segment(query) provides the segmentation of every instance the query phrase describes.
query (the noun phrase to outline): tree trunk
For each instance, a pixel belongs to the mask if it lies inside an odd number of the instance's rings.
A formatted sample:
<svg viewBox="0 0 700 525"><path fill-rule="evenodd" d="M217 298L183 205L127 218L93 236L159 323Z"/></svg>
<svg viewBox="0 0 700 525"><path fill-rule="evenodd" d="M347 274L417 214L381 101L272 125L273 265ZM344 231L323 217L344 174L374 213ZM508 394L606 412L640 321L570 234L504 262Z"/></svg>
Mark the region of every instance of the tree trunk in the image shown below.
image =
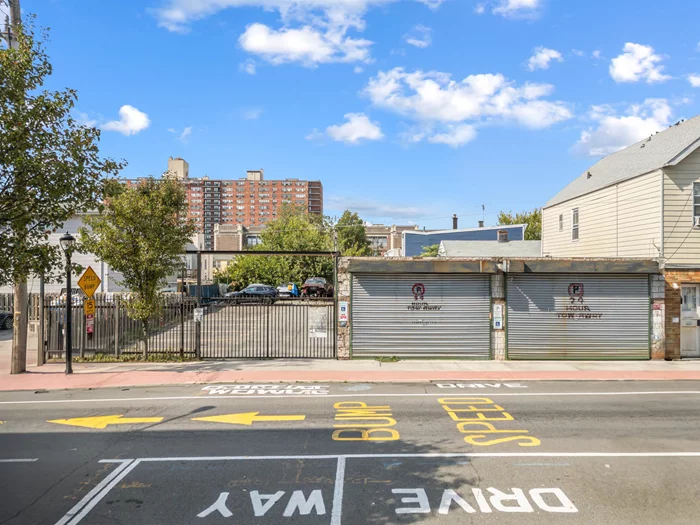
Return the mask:
<svg viewBox="0 0 700 525"><path fill-rule="evenodd" d="M11 374L18 374L26 372L27 330L28 332L28 313L27 302L28 302L26 277L14 283L14 295L13 300L14 304L13 321L13 338L11 364Z"/></svg>
<svg viewBox="0 0 700 525"><path fill-rule="evenodd" d="M148 320L144 320L146 321L142 321L142 325L144 338L143 355L144 362L148 360L149 352L149 337Z"/></svg>

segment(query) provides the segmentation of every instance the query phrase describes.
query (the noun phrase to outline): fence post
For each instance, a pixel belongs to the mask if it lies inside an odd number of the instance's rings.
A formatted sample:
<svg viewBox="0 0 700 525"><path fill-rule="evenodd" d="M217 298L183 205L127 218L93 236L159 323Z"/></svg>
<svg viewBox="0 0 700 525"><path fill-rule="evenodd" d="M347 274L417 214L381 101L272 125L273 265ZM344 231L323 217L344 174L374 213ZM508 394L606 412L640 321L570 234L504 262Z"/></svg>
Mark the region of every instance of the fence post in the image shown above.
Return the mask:
<svg viewBox="0 0 700 525"><path fill-rule="evenodd" d="M266 309L266 358L270 358L270 311L273 305L266 305L262 306Z"/></svg>
<svg viewBox="0 0 700 525"><path fill-rule="evenodd" d="M45 313L44 308L45 288L44 283L44 278L43 274L39 276L39 298L38 313L39 319L37 339L38 340L37 347L37 366L41 366L45 364L44 339L44 317Z"/></svg>
<svg viewBox="0 0 700 525"><path fill-rule="evenodd" d="M201 308L202 292L202 283L201 250L197 250L197 257L197 308ZM201 322L195 322L195 356L198 361L201 357L201 330L203 322L203 318Z"/></svg>
<svg viewBox="0 0 700 525"><path fill-rule="evenodd" d="M119 340L119 321L120 313L119 304L119 300L118 296L114 295L113 297L114 317L114 330L115 352L115 356L118 357L120 356Z"/></svg>

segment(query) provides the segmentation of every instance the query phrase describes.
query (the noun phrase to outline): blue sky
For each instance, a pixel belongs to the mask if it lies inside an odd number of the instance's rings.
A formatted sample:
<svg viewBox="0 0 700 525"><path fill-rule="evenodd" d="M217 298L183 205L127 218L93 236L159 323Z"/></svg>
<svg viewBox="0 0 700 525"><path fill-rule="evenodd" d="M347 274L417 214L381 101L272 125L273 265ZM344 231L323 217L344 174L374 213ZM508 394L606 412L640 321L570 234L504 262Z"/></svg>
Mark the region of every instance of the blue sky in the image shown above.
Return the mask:
<svg viewBox="0 0 700 525"><path fill-rule="evenodd" d="M451 213L459 213L462 227L475 225L485 203L487 223L494 223L497 211L537 208L600 157L700 112L700 32L687 21L700 19L700 3L683 0L261 0L22 0L23 11L38 14L38 24L52 28L49 50L54 66L50 88L72 87L79 91L77 117L103 128L101 148L104 155L127 160L126 178L162 173L170 156L181 156L189 161L191 175L227 179L243 177L246 169L264 168L268 178L322 179L328 215L338 215L348 206L370 222L393 224L414 223L431 228L451 227Z"/></svg>

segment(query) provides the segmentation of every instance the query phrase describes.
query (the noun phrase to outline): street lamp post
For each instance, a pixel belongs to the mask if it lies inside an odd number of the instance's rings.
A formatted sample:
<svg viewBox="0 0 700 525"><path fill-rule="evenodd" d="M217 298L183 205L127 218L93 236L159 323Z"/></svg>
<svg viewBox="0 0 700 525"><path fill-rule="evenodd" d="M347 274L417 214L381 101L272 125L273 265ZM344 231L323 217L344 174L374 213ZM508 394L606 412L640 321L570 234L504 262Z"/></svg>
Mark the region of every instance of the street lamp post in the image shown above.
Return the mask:
<svg viewBox="0 0 700 525"><path fill-rule="evenodd" d="M66 333L66 347L65 351L66 367L65 374L73 374L72 365L72 302L71 265L71 250L75 242L75 238L67 232L60 239L60 244L66 255L66 284L67 288L66 299L66 321L65 325Z"/></svg>

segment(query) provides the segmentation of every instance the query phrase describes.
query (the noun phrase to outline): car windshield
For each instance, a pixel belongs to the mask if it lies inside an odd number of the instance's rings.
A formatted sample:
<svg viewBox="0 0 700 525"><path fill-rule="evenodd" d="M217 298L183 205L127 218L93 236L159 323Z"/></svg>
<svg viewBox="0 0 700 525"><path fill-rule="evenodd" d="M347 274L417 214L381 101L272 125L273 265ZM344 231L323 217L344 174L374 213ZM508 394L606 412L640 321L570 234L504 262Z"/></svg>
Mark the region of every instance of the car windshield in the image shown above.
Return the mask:
<svg viewBox="0 0 700 525"><path fill-rule="evenodd" d="M327 281L323 278L311 278L306 281L306 284L321 285L325 285Z"/></svg>

